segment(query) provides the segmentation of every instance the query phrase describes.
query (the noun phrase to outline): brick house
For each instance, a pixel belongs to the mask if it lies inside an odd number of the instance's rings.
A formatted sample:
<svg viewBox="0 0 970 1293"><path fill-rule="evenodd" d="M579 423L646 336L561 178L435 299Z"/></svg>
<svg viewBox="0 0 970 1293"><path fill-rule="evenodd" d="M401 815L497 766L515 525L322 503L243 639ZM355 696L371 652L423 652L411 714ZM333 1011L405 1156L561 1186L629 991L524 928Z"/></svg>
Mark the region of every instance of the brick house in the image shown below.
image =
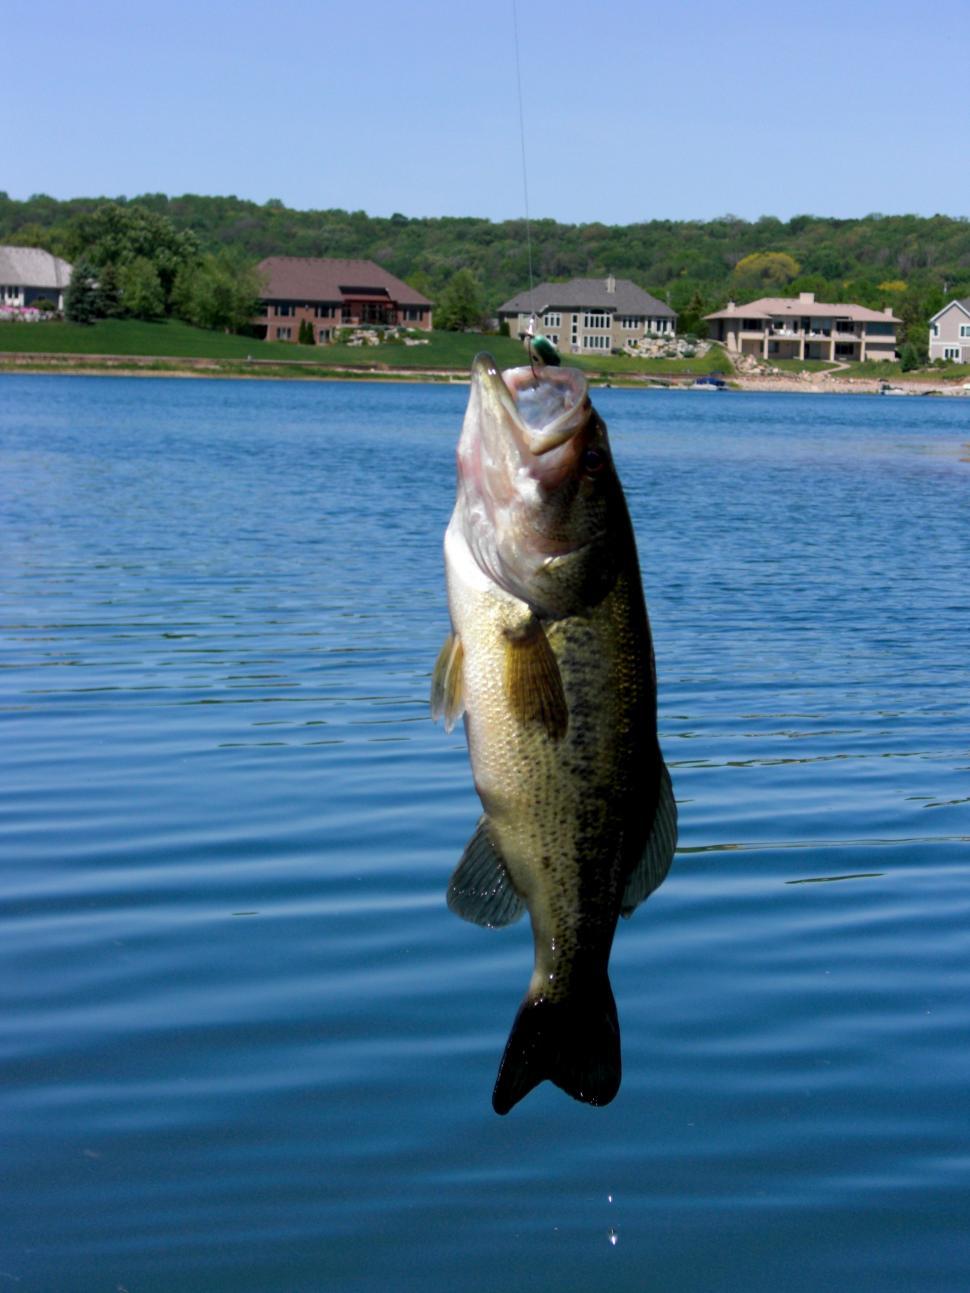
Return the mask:
<svg viewBox="0 0 970 1293"><path fill-rule="evenodd" d="M895 358L896 328L902 321L893 315L891 307L879 312L859 305L816 302L814 293L803 292L796 298L762 298L740 306L730 301L725 309L705 316L710 326L709 336L722 344L730 355L751 354L767 359L782 359L843 361L891 360Z"/></svg>
<svg viewBox="0 0 970 1293"><path fill-rule="evenodd" d="M960 300L953 300L931 318L929 329L929 357L931 361L937 359L952 360L963 363L970 363L970 297Z"/></svg>
<svg viewBox="0 0 970 1293"><path fill-rule="evenodd" d="M530 291L523 291L504 303L498 310L499 319L507 322L511 336L523 337L535 312L538 329L564 353L606 353L649 336L675 336L677 315L673 310L628 280L616 279L611 275L604 279L576 279L563 283L541 283Z"/></svg>
<svg viewBox="0 0 970 1293"><path fill-rule="evenodd" d="M258 336L271 341L297 341L302 321L311 322L316 343L328 343L339 328L361 326L401 326L413 329L431 330L432 324L432 302L372 261L275 256L264 259L258 266L264 285L261 300L262 311L252 321Z"/></svg>

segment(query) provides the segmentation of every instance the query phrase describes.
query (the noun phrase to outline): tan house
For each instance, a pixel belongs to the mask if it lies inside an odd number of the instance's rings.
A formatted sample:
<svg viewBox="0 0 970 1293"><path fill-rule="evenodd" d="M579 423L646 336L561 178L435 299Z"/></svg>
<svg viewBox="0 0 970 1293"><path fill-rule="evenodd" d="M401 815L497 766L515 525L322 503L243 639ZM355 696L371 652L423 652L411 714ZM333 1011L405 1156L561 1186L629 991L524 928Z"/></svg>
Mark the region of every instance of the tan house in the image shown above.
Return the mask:
<svg viewBox="0 0 970 1293"><path fill-rule="evenodd" d="M814 294L805 292L794 298L762 298L741 306L729 301L727 308L705 316L710 326L710 336L724 345L729 354L754 354L766 359L833 360L859 361L895 359L896 328L902 321L892 314L891 307L879 312L859 305L816 302Z"/></svg>
<svg viewBox="0 0 970 1293"><path fill-rule="evenodd" d="M616 279L611 275L604 279L576 279L563 283L541 283L530 291L523 291L504 303L498 310L499 319L507 322L511 336L525 337L532 315L536 316L536 328L564 353L606 353L649 336L675 336L677 315L673 310L628 280Z"/></svg>
<svg viewBox="0 0 970 1293"><path fill-rule="evenodd" d="M952 360L963 363L970 363L970 297L962 300L954 300L931 318L929 330L929 357L931 361L935 359Z"/></svg>
<svg viewBox="0 0 970 1293"><path fill-rule="evenodd" d="M328 343L338 329L361 326L400 326L411 329L431 330L432 324L432 302L372 261L274 256L265 259L257 266L265 284L261 296L261 312L253 320L257 335L270 341L298 341L301 323L307 319L312 326L316 343Z"/></svg>

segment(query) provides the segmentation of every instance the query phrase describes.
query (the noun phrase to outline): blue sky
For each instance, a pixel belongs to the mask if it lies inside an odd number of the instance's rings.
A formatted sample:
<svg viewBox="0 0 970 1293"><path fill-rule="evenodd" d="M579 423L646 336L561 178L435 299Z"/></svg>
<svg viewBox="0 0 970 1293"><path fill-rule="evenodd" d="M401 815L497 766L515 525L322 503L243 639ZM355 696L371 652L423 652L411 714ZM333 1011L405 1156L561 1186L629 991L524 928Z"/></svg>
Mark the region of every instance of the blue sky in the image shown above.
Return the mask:
<svg viewBox="0 0 970 1293"><path fill-rule="evenodd" d="M14 197L178 193L232 194L262 202L274 197L300 209L340 207L372 214L522 216L524 207L512 0L467 5L431 0L286 0L149 4L104 0L8 0L4 6L6 92L0 161L0 187ZM517 1L530 215L572 222L704 218L732 212L747 218L808 212L847 217L871 212L970 215L970 0L806 0L798 5L756 0L605 0Z"/></svg>

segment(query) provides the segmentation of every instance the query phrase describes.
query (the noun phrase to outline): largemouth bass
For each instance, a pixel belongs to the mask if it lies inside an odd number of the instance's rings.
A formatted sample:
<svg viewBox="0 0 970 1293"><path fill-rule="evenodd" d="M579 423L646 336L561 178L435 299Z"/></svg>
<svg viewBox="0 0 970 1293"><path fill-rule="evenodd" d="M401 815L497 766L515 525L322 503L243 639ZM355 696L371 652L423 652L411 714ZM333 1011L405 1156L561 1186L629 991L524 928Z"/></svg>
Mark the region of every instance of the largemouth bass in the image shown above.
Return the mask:
<svg viewBox="0 0 970 1293"><path fill-rule="evenodd" d="M491 356L481 353L473 363L469 401L457 452L458 496L444 541L451 630L438 658L432 680L431 713L450 729L463 713L475 785L485 811L449 883L448 904L459 916L484 926L506 926L529 909L536 959L530 985L512 1027L493 1091L493 1108L503 1115L544 1079L550 1080L578 1100L602 1106L614 1098L621 1080L620 1036L607 967L618 916L629 914L666 877L676 844L676 807L657 739L655 662L632 527L602 420L590 404L584 375L574 369L541 366L500 371Z"/></svg>

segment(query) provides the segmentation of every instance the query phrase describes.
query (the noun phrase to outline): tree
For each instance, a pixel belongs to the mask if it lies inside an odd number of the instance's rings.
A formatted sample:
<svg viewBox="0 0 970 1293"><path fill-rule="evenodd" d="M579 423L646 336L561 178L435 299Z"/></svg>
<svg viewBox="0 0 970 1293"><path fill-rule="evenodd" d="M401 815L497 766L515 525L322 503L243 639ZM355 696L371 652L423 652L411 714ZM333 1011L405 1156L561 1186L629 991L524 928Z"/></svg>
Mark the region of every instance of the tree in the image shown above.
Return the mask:
<svg viewBox="0 0 970 1293"><path fill-rule="evenodd" d="M916 346L912 342L907 342L902 348L900 355L902 371L906 372L915 370L921 367L921 358Z"/></svg>
<svg viewBox="0 0 970 1293"><path fill-rule="evenodd" d="M440 295L436 315L436 323L439 328L457 331L478 326L481 322L484 313L479 282L471 270L464 268L459 270L453 275Z"/></svg>
<svg viewBox="0 0 970 1293"><path fill-rule="evenodd" d="M179 317L199 327L239 332L258 311L262 284L256 268L233 251L223 251L215 255L208 255L180 270L173 288L172 305Z"/></svg>
<svg viewBox="0 0 970 1293"><path fill-rule="evenodd" d="M137 318L152 320L162 317L165 312L165 297L159 275L153 263L146 257L138 256L126 264L121 271L121 280L122 298L126 312Z"/></svg>
<svg viewBox="0 0 970 1293"><path fill-rule="evenodd" d="M419 269L408 275L404 280L406 284L430 300L433 300L433 285L430 277L426 271Z"/></svg>
<svg viewBox="0 0 970 1293"><path fill-rule="evenodd" d="M119 317L123 312L120 277L114 265L109 263L102 268L98 277L96 296L96 310L98 317L105 318Z"/></svg>
<svg viewBox="0 0 970 1293"><path fill-rule="evenodd" d="M162 313L166 307L180 267L199 259L199 240L190 230L178 230L169 217L136 204L100 203L94 210L83 211L72 223L71 236L74 251L83 256L99 269L108 264L114 264L123 276L134 260L148 260L155 271L163 294Z"/></svg>
<svg viewBox="0 0 970 1293"><path fill-rule="evenodd" d="M298 344L313 345L315 342L313 326L309 319L305 318L301 320L298 332Z"/></svg>
<svg viewBox="0 0 970 1293"><path fill-rule="evenodd" d="M677 325L679 334L692 334L698 336L706 336L709 328L703 316L710 311L700 289L695 289L686 306L680 311Z"/></svg>
<svg viewBox="0 0 970 1293"><path fill-rule="evenodd" d="M70 322L87 325L94 322L97 312L97 290L94 267L88 261L81 259L75 263L65 299L65 318Z"/></svg>
<svg viewBox="0 0 970 1293"><path fill-rule="evenodd" d="M783 252L756 252L742 258L735 266L731 276L730 289L735 298L740 300L754 299L778 292L799 275L801 265L790 255Z"/></svg>

